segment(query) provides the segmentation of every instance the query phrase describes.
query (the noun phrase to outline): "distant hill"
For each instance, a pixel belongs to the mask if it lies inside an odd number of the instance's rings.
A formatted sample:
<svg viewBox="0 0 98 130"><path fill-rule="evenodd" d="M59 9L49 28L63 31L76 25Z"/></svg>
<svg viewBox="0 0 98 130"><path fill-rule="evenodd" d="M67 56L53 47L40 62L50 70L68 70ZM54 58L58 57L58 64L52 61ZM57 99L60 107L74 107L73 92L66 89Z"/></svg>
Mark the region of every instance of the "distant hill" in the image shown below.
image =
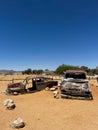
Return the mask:
<svg viewBox="0 0 98 130"><path fill-rule="evenodd" d="M17 74L22 72L20 71L10 70L2 69L4 70L0 70L0 74L13 74L17 73Z"/></svg>

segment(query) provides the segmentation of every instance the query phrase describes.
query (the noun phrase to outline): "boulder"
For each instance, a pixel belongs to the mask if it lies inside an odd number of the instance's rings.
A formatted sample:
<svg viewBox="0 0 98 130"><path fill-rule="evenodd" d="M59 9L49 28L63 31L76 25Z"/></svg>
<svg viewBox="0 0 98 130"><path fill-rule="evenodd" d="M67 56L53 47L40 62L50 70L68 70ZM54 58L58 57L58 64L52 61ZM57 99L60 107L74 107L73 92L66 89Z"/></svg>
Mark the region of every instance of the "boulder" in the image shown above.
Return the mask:
<svg viewBox="0 0 98 130"><path fill-rule="evenodd" d="M11 110L15 108L15 104L10 102L7 104L7 109Z"/></svg>
<svg viewBox="0 0 98 130"><path fill-rule="evenodd" d="M12 103L13 103L15 102L11 99L6 99L3 103L4 106L7 106L9 102Z"/></svg>
<svg viewBox="0 0 98 130"><path fill-rule="evenodd" d="M15 105L13 100L11 99L6 99L3 103L4 106L6 106L6 108L10 110L15 108Z"/></svg>
<svg viewBox="0 0 98 130"><path fill-rule="evenodd" d="M12 120L11 127L14 128L22 128L26 125L25 124L23 120L23 118L22 120L19 116L19 118L16 118L13 122Z"/></svg>

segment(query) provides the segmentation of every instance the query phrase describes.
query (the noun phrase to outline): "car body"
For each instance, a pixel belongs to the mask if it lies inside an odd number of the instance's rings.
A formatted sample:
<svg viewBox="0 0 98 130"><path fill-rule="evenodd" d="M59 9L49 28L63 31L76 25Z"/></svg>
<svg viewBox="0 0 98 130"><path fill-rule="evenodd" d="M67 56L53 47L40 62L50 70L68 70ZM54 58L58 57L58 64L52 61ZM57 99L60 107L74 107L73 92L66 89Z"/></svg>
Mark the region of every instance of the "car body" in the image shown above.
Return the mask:
<svg viewBox="0 0 98 130"><path fill-rule="evenodd" d="M26 89L26 85L21 82L17 82L19 83L12 83L8 84L6 91L6 93L7 95L14 94L14 92L21 93L26 93L27 92Z"/></svg>
<svg viewBox="0 0 98 130"><path fill-rule="evenodd" d="M88 79L86 77L86 72L82 70L67 70L64 74L64 76L61 82L61 87L60 85L61 93L61 97L69 98L78 99L93 99L91 91L91 89Z"/></svg>
<svg viewBox="0 0 98 130"><path fill-rule="evenodd" d="M24 81L22 82L8 84L6 91L7 94L10 94L15 92L19 93L23 93L30 92L39 91L47 87L52 88L50 87L57 86L58 85L58 81L54 81L52 78L48 78L43 76L37 76L39 75L35 76L30 76L26 77ZM31 85L28 89L27 87L28 84L32 84Z"/></svg>

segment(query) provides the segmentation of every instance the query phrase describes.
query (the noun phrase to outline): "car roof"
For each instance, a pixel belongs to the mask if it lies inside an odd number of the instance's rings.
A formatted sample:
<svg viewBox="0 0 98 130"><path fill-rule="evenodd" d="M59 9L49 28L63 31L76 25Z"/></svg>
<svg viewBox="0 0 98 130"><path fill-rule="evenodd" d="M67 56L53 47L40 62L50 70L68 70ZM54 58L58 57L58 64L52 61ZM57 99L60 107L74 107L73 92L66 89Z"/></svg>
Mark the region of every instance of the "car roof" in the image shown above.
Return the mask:
<svg viewBox="0 0 98 130"><path fill-rule="evenodd" d="M85 73L85 74L87 73L83 70L67 70L63 73Z"/></svg>
<svg viewBox="0 0 98 130"><path fill-rule="evenodd" d="M41 75L33 75L26 77L25 81L26 79L27 81L33 79L48 79L52 80L54 78L46 77L45 77Z"/></svg>
<svg viewBox="0 0 98 130"><path fill-rule="evenodd" d="M27 80L39 78L40 80L40 78L44 78L44 76L38 75L32 75L25 78L27 79Z"/></svg>

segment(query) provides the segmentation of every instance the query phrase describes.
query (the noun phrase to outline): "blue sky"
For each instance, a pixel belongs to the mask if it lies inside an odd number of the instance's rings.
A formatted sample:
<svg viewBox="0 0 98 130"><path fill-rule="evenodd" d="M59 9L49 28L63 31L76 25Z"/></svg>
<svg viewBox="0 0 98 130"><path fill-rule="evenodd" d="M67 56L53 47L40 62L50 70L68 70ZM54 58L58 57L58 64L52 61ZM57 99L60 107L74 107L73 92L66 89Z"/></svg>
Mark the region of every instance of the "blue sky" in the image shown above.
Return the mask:
<svg viewBox="0 0 98 130"><path fill-rule="evenodd" d="M51 69L55 70L59 65L63 64L79 66L87 66L90 68L96 68L98 65L98 0L1 0L0 3L0 69L5 69L24 70L28 68L35 69Z"/></svg>

